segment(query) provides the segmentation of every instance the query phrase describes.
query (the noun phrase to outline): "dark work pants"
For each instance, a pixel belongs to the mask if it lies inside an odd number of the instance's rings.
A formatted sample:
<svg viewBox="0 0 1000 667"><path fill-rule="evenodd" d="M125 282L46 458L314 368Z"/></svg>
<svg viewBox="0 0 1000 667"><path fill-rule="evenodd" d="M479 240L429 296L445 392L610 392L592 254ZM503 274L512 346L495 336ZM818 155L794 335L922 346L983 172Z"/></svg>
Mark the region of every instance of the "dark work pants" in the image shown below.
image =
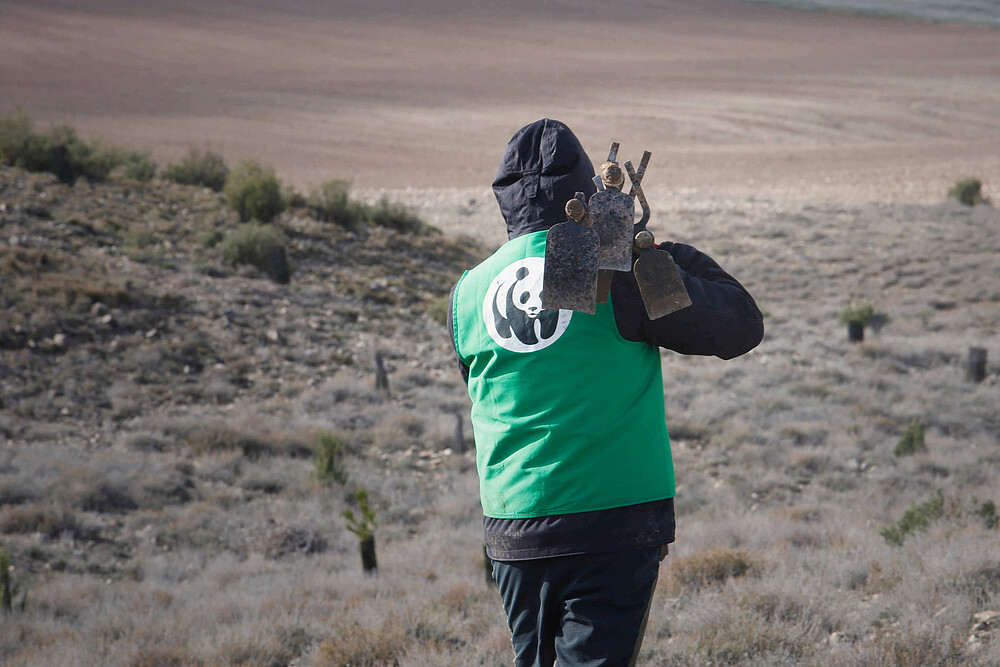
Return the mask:
<svg viewBox="0 0 1000 667"><path fill-rule="evenodd" d="M493 570L508 619L517 667L551 667L557 658L559 667L627 667L634 665L642 639L664 547L629 551L554 557L520 561L493 561Z"/></svg>

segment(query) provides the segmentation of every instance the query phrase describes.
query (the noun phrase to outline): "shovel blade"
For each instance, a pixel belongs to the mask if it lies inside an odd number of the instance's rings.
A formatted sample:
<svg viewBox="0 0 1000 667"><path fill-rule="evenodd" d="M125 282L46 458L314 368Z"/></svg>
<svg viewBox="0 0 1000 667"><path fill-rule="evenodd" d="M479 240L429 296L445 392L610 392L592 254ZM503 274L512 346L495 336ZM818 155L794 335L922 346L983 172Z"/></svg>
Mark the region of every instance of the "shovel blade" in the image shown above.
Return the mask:
<svg viewBox="0 0 1000 667"><path fill-rule="evenodd" d="M668 252L652 248L642 253L635 263L634 272L649 319L656 319L691 305L691 301L675 263Z"/></svg>
<svg viewBox="0 0 1000 667"><path fill-rule="evenodd" d="M565 222L552 226L547 235L541 300L543 309L565 309L593 314L596 309L598 266L598 256L600 248L600 238L595 230L578 222Z"/></svg>
<svg viewBox="0 0 1000 667"><path fill-rule="evenodd" d="M631 269L632 261L633 228L634 218L634 200L617 188L609 188L592 195L589 201L590 224L598 232L600 243L599 268L627 272Z"/></svg>

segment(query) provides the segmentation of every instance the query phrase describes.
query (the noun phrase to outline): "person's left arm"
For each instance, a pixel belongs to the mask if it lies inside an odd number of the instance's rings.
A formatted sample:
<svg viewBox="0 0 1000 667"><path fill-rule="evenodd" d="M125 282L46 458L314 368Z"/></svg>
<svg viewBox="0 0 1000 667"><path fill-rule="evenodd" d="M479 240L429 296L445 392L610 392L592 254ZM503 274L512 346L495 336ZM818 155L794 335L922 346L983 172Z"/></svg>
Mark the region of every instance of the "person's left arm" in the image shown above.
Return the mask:
<svg viewBox="0 0 1000 667"><path fill-rule="evenodd" d="M727 360L746 353L758 345L763 337L763 317L752 296L738 281L722 269L712 258L689 245L669 242L660 244L656 248L669 252L674 259L692 302L691 306L651 321L646 314L633 273L617 273L612 288L612 300L619 329L625 339L644 342L684 354L716 356Z"/></svg>

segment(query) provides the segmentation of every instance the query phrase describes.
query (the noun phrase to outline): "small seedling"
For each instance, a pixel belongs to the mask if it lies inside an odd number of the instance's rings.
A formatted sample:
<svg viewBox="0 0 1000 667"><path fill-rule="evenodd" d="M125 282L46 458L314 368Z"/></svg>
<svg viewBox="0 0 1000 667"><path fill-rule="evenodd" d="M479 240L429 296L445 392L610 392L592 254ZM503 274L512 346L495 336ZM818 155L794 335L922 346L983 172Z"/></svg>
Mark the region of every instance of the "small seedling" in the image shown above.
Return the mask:
<svg viewBox="0 0 1000 667"><path fill-rule="evenodd" d="M7 613L12 612L15 608L15 598L20 594L22 599L17 603L16 608L22 612L27 608L28 595L27 590L22 588L20 583L14 581L14 566L9 552L4 548L0 547L0 607Z"/></svg>
<svg viewBox="0 0 1000 667"><path fill-rule="evenodd" d="M871 304L866 302L857 303L853 302L843 308L838 315L838 320L848 327L848 337L850 342L862 342L864 337L864 329L869 326L880 330L889 320L889 316L883 312L877 312Z"/></svg>
<svg viewBox="0 0 1000 667"><path fill-rule="evenodd" d="M912 506L904 512L901 518L895 523L880 529L880 534L890 545L901 546L908 535L917 530L926 530L932 522L940 518L944 512L944 499L941 491L937 490L929 500Z"/></svg>
<svg viewBox="0 0 1000 667"><path fill-rule="evenodd" d="M321 433L315 447L314 462L314 477L320 482L325 485L335 482L341 484L346 484L348 475L344 462L344 454L341 442L331 433Z"/></svg>
<svg viewBox="0 0 1000 667"><path fill-rule="evenodd" d="M377 350L375 354L376 375L375 380L375 390L385 396L389 396L390 392L388 376L388 371L385 364L383 351Z"/></svg>
<svg viewBox="0 0 1000 667"><path fill-rule="evenodd" d="M923 425L918 420L912 420L909 424L893 450L893 454L898 457L903 456L912 455L919 452L927 452L927 447L925 441L925 434Z"/></svg>
<svg viewBox="0 0 1000 667"><path fill-rule="evenodd" d="M366 573L374 573L377 569L377 562L374 537L375 513L368 503L367 490L361 489L354 494L354 498L358 504L360 516L356 517L352 509L346 509L343 514L348 524L348 529L358 537L363 568Z"/></svg>
<svg viewBox="0 0 1000 667"><path fill-rule="evenodd" d="M980 505L977 501L976 506L973 512L976 516L980 518L986 528L991 529L996 529L1000 523L1000 516L998 516L996 505L992 500L985 500Z"/></svg>

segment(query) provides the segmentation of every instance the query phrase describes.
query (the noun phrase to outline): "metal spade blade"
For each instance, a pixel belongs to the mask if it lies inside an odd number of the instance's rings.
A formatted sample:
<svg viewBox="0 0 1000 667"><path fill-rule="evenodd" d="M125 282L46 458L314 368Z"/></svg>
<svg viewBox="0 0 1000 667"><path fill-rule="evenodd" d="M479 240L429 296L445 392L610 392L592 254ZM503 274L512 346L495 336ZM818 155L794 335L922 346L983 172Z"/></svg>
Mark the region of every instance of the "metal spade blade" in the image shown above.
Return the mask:
<svg viewBox="0 0 1000 667"><path fill-rule="evenodd" d="M667 251L651 248L642 252L635 263L634 272L649 319L656 319L691 305L692 303L672 256Z"/></svg>
<svg viewBox="0 0 1000 667"><path fill-rule="evenodd" d="M543 309L566 309L593 314L596 309L598 266L598 257L600 249L600 237L594 229L570 217L568 221L554 225L547 234L541 301Z"/></svg>
<svg viewBox="0 0 1000 667"><path fill-rule="evenodd" d="M593 227L599 235L600 247L599 268L626 272L630 270L632 259L632 235L634 216L634 200L618 188L610 187L592 195L589 202L590 215Z"/></svg>

